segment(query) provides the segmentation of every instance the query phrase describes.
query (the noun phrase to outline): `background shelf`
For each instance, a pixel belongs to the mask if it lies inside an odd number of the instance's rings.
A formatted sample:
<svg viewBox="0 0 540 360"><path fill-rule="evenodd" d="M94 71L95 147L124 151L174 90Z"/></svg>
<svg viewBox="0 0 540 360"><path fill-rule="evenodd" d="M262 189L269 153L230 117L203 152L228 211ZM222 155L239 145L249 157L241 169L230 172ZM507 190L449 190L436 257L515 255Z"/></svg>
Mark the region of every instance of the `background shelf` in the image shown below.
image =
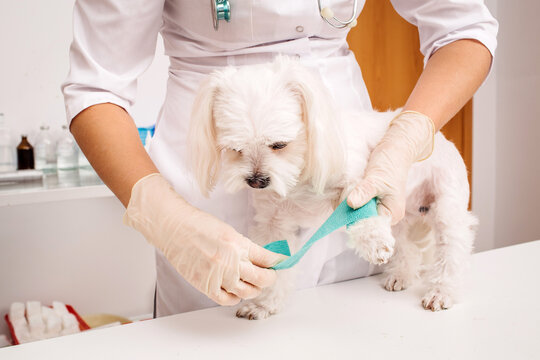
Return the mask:
<svg viewBox="0 0 540 360"><path fill-rule="evenodd" d="M81 169L70 171L64 171L52 174L45 175L42 180L13 183L0 184L0 207L27 204L39 203L46 202L114 196L112 192L106 187L93 170L86 170Z"/></svg>

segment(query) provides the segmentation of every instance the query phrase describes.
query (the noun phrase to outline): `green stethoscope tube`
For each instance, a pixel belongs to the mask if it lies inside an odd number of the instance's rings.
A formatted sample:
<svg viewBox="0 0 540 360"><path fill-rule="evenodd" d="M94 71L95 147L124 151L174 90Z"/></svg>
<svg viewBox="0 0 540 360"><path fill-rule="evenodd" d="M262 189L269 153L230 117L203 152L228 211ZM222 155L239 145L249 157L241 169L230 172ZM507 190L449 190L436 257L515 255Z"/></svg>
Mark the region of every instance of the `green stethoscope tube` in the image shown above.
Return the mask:
<svg viewBox="0 0 540 360"><path fill-rule="evenodd" d="M231 13L231 9L229 0L210 0L212 8L212 13L214 29L217 31L219 26L219 20L225 20L228 22L230 21Z"/></svg>
<svg viewBox="0 0 540 360"><path fill-rule="evenodd" d="M353 5L353 12L350 19L343 21L339 20L334 16L332 11L328 8L322 8L321 4L321 0L318 0L318 4L319 12L324 21L335 28L340 29L351 27L356 25L357 1L358 0L354 0ZM225 20L229 23L231 16L231 8L229 0L210 0L212 8L212 12L213 24L215 30L217 31L219 27L219 20Z"/></svg>

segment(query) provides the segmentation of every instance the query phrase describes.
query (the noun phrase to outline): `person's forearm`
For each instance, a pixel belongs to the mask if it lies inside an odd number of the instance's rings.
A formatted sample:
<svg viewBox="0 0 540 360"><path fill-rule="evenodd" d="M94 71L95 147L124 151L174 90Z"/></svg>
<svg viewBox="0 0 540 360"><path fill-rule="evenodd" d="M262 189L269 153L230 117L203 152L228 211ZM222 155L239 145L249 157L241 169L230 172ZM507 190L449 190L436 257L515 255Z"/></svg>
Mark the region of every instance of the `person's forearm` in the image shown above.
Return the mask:
<svg viewBox="0 0 540 360"><path fill-rule="evenodd" d="M433 120L436 132L443 127L467 102L482 83L488 73L492 58L491 54L487 48L478 41L465 39L453 42L441 48L430 57L423 72L420 77L403 110L410 110L419 112L428 116Z"/></svg>
<svg viewBox="0 0 540 360"><path fill-rule="evenodd" d="M133 120L123 108L110 103L105 103L92 106L84 110L73 119L70 129L81 149L100 177L126 207L131 195L131 189L138 180L147 175L158 171L145 150L139 138L137 130Z"/></svg>

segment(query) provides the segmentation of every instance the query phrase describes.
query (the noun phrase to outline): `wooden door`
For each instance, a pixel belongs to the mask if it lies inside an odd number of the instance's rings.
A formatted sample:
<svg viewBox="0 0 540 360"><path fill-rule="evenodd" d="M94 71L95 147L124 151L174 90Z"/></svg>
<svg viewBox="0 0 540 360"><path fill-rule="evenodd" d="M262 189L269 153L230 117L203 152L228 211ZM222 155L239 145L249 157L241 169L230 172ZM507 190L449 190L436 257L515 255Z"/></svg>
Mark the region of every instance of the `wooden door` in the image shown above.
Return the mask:
<svg viewBox="0 0 540 360"><path fill-rule="evenodd" d="M389 0L366 0L365 6L358 20L358 25L349 32L348 39L349 45L360 65L373 107L378 110L394 109L404 105L423 69L423 57L419 50L419 40L417 28L401 18L393 8ZM446 137L453 141L462 155L469 170L469 183L471 183L472 141L472 99L464 107L442 130Z"/></svg>

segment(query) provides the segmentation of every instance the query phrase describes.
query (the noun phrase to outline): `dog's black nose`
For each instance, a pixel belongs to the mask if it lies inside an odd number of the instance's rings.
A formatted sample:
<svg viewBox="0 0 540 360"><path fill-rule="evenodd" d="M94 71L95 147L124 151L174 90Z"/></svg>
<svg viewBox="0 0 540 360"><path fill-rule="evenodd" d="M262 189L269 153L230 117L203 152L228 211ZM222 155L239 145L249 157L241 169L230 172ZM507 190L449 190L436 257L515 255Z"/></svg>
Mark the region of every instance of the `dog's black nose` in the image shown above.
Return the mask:
<svg viewBox="0 0 540 360"><path fill-rule="evenodd" d="M260 174L256 174L252 176L247 178L246 177L246 181L250 187L255 188L261 189L266 187L269 185L270 181L270 177L264 176Z"/></svg>

